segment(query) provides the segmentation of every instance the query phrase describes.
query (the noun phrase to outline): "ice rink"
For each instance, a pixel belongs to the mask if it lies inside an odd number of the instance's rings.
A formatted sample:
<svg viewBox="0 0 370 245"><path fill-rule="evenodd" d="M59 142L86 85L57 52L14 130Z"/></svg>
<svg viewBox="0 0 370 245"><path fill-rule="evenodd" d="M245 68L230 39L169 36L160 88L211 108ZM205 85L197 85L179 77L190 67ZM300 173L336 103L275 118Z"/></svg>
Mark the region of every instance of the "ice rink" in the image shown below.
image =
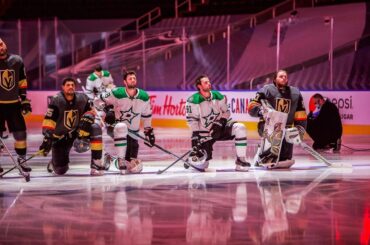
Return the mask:
<svg viewBox="0 0 370 245"><path fill-rule="evenodd" d="M370 135L343 136L342 152L338 154L327 152L322 153L330 162L351 163L354 168L330 168L301 149L295 148L296 164L287 170L268 170L252 167L249 172L234 172L235 149L232 141L215 143L214 158L209 165L213 171L204 173L184 168L181 161L160 176L157 171L172 163L175 158L155 148L148 148L141 141L139 155L144 163L143 173L134 175L120 175L114 165L102 177L89 176L90 152L79 154L72 151L70 169L65 176L55 176L46 171L46 165L50 157L36 157L29 161L33 169L28 183L14 170L0 179L0 244L191 244L370 244L370 151L354 151L343 146L359 149L370 148ZM156 132L157 144L180 156L190 149L189 130L157 128ZM42 140L41 128L31 127L28 137L28 155L36 152ZM257 138L248 141L248 158L253 158L258 142ZM5 170L13 166L9 157L3 154L0 159L0 163ZM5 142L13 152L13 140L10 136ZM105 142L110 143L108 136L104 136Z"/></svg>

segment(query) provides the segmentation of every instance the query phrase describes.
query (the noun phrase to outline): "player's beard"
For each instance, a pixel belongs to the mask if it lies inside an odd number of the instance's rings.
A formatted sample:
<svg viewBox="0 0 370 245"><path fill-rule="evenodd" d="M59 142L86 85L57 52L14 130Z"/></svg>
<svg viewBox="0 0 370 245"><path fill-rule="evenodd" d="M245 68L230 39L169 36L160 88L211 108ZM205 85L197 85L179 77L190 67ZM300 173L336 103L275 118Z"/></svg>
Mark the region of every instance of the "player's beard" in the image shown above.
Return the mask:
<svg viewBox="0 0 370 245"><path fill-rule="evenodd" d="M130 89L136 89L136 85L127 85L127 88Z"/></svg>
<svg viewBox="0 0 370 245"><path fill-rule="evenodd" d="M211 91L211 87L207 87L202 89L204 93L205 92L207 93Z"/></svg>
<svg viewBox="0 0 370 245"><path fill-rule="evenodd" d="M4 48L0 50L0 57L5 57L7 54L7 48Z"/></svg>
<svg viewBox="0 0 370 245"><path fill-rule="evenodd" d="M70 96L73 96L75 94L75 90L74 89L71 89L67 90L66 94Z"/></svg>

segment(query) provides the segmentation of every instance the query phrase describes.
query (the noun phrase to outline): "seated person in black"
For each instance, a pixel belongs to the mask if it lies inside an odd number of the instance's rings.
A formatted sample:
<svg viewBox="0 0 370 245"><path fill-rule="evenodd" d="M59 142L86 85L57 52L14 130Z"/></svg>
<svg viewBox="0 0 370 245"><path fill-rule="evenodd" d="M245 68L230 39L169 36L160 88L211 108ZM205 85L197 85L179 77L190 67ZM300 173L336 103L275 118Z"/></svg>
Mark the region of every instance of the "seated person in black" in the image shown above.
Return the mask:
<svg viewBox="0 0 370 245"><path fill-rule="evenodd" d="M306 130L309 135L314 141L313 146L314 149L331 149L338 152L340 151L341 144L342 130L343 132L341 118L337 106L328 99L323 97L321 94L317 93L312 96L315 106L315 110L310 112L308 116L307 124L307 128Z"/></svg>

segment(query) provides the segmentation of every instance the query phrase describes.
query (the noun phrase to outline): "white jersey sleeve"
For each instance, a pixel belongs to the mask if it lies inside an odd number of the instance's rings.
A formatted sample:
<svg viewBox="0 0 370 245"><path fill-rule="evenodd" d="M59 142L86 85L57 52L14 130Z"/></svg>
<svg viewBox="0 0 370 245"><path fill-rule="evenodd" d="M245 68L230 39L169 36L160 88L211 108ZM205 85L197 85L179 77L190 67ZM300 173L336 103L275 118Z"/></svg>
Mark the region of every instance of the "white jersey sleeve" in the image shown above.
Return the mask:
<svg viewBox="0 0 370 245"><path fill-rule="evenodd" d="M151 127L152 123L152 110L150 102L150 100L149 100L145 102L141 116L143 123L144 128Z"/></svg>
<svg viewBox="0 0 370 245"><path fill-rule="evenodd" d="M94 99L95 95L98 91L97 85L99 85L98 80L100 79L93 73L91 74L90 74L86 80L86 84L84 92L85 92L87 96L91 99Z"/></svg>
<svg viewBox="0 0 370 245"><path fill-rule="evenodd" d="M196 103L192 100L193 96L189 98L186 103L186 120L188 125L192 131L192 132L201 130L200 129L200 109L199 104Z"/></svg>

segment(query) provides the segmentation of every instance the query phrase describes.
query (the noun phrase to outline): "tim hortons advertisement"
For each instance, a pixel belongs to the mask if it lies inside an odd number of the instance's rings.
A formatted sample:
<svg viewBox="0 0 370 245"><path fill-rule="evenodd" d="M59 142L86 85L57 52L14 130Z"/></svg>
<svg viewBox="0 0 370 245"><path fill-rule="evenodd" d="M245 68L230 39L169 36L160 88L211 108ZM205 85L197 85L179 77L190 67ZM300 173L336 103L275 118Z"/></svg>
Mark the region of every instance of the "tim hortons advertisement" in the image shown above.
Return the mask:
<svg viewBox="0 0 370 245"><path fill-rule="evenodd" d="M370 102L370 91L333 91L319 91L323 96L329 98L339 108L343 124L362 125L370 125L370 114L368 113ZM187 98L192 95L196 91L187 91L183 92L173 91L149 91L150 99L152 106L153 114L153 118L170 119L185 119L185 106ZM232 116L235 120L251 122L252 121L257 121L257 119L249 116L247 111L248 105L251 99L255 97L256 91L222 91L223 94L227 96L228 103ZM56 95L57 91L29 91L29 97L31 100L34 115L45 115L47 104L47 96ZM302 93L308 114L308 106L311 96L317 92L315 91L311 91Z"/></svg>

